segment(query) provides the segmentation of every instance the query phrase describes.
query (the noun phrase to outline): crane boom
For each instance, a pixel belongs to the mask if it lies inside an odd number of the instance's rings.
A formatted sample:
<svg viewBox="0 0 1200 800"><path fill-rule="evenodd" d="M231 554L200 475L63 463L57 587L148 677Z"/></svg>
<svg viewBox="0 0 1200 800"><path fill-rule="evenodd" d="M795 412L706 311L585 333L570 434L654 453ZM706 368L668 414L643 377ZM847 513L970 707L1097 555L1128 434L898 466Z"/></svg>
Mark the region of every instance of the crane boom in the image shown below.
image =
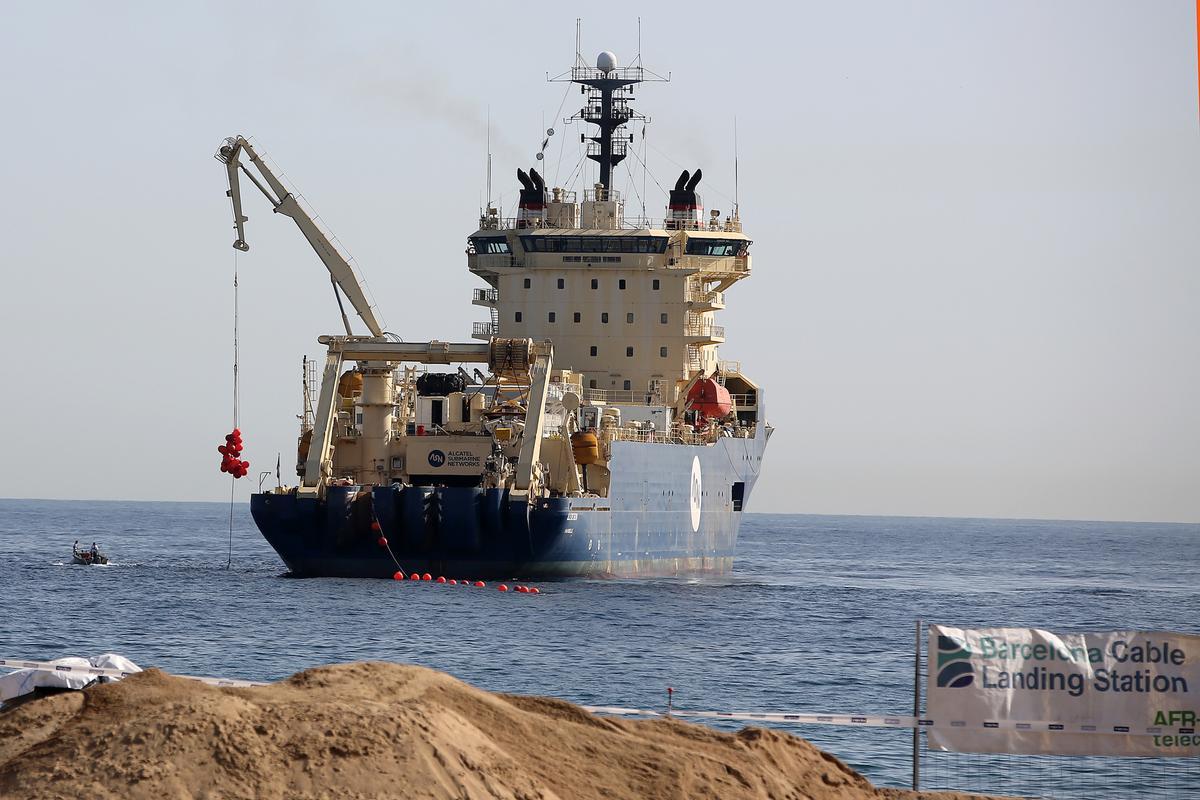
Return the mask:
<svg viewBox="0 0 1200 800"><path fill-rule="evenodd" d="M243 136L228 137L216 153L216 158L225 164L228 176L229 189L227 193L232 200L237 237L232 247L247 252L249 247L245 240L244 225L248 218L243 215L240 191L239 170L245 174L272 204L273 211L291 217L328 270L335 285L348 299L373 336L383 336L383 329L352 265L312 217L301 206L296 198L283 184L260 157ZM265 187L239 159L244 150L265 182Z"/></svg>

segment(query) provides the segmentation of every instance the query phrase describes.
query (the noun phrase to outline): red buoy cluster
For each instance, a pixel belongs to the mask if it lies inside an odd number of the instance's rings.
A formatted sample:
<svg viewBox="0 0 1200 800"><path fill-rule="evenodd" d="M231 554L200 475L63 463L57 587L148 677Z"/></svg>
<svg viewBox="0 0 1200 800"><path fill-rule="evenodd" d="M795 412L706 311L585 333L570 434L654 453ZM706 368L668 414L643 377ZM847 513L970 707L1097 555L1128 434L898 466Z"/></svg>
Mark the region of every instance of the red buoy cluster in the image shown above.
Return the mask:
<svg viewBox="0 0 1200 800"><path fill-rule="evenodd" d="M224 444L218 446L217 450L223 456L219 471L231 474L235 479L245 477L248 473L250 462L239 459L242 452L243 446L240 430L235 427L231 433L226 435Z"/></svg>
<svg viewBox="0 0 1200 800"><path fill-rule="evenodd" d="M444 585L453 585L472 586L476 588L483 588L487 585L481 580L472 581L465 579L449 579L444 576L434 576L427 572L406 574L399 562L389 548L389 541L378 518L373 518L370 524L370 530L375 537L379 547L387 549L397 569L391 577L396 581L434 582ZM514 585L511 590L519 593L540 594L539 588L522 585ZM238 436L237 444L240 453L240 433L235 429L230 436ZM509 592L509 586L501 583L498 588L500 592Z"/></svg>
<svg viewBox="0 0 1200 800"><path fill-rule="evenodd" d="M460 585L478 588L486 588L486 583L480 580L473 581L467 580L448 579L443 576L434 577L429 573L414 573L407 576L407 581L428 582L449 585ZM507 584L500 584L497 590L504 592L513 591L519 593L540 594L540 590L536 587L521 585L516 585L510 588ZM392 576L394 580L399 581L406 580L405 573L397 570Z"/></svg>

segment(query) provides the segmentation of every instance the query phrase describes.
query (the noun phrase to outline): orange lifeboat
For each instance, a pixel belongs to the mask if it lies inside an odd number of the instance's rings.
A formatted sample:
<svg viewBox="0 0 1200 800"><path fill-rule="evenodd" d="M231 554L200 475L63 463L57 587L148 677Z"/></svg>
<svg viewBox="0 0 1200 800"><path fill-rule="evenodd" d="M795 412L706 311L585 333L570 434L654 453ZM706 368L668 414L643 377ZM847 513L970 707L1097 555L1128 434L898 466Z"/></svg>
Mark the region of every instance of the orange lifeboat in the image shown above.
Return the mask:
<svg viewBox="0 0 1200 800"><path fill-rule="evenodd" d="M707 417L722 419L732 410L732 402L729 391L714 379L710 378L698 380L689 391L687 396L688 408L694 410Z"/></svg>

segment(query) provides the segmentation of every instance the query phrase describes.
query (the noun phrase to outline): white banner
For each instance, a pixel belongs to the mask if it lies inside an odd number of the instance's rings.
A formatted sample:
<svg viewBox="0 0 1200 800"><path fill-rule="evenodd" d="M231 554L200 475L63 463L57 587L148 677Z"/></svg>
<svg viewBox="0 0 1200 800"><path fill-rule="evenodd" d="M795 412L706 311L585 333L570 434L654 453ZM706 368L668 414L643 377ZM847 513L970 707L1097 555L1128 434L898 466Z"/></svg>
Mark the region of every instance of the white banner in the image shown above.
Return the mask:
<svg viewBox="0 0 1200 800"><path fill-rule="evenodd" d="M1037 629L1011 628L965 629L930 625L927 656L927 717L936 722L926 728L930 748L951 751L1035 754L1141 756L1200 756L1200 734L1194 732L1200 707L1200 636L1166 632L1125 631L1081 634L1057 634ZM996 730L957 729L937 723L949 719ZM1036 727L1008 724L1011 720L1046 722ZM1056 731L1082 730L1107 735L1086 735Z"/></svg>

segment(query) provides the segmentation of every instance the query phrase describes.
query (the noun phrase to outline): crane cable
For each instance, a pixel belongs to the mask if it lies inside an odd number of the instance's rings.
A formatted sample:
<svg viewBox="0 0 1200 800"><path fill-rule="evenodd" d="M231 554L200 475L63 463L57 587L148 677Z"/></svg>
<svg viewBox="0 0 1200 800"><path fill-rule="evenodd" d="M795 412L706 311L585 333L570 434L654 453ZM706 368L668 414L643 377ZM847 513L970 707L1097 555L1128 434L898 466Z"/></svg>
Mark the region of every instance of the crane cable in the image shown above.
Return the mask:
<svg viewBox="0 0 1200 800"><path fill-rule="evenodd" d="M239 428L239 310L238 285L238 252L235 248L234 255L233 284L233 385L233 427L235 431ZM230 474L231 487L229 517L229 529L228 552L226 570L231 569L236 483L237 475Z"/></svg>

